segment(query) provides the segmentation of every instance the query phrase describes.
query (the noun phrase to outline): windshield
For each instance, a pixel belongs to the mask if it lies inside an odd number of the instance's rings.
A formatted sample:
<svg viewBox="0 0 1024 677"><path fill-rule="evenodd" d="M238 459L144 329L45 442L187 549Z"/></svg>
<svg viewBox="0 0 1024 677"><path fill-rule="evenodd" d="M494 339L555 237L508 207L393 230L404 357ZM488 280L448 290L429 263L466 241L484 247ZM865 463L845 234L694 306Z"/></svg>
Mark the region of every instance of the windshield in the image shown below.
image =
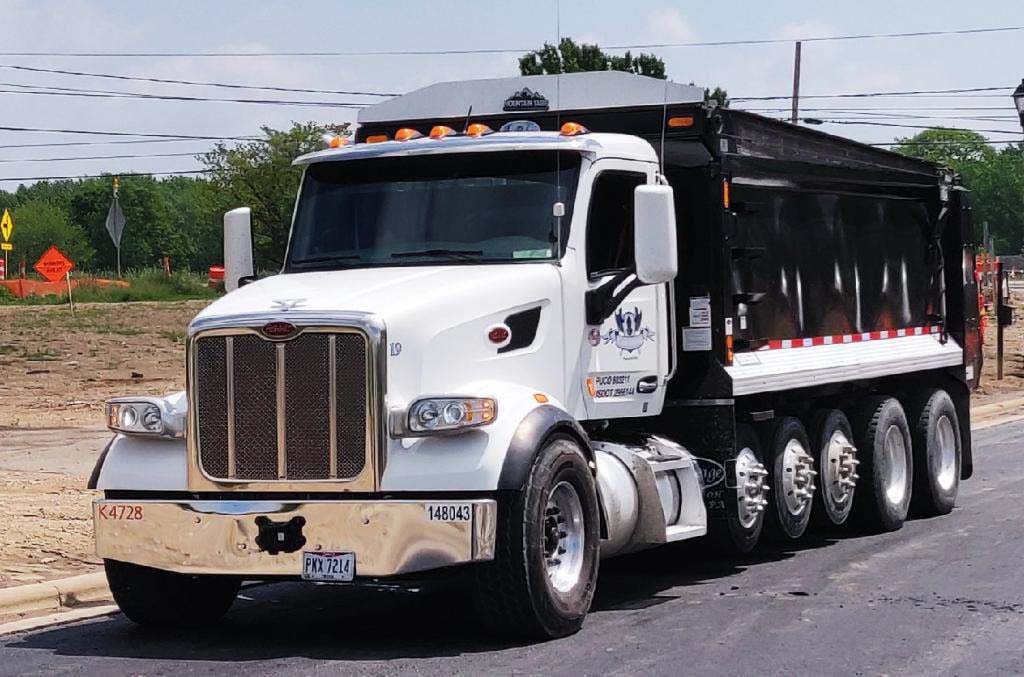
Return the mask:
<svg viewBox="0 0 1024 677"><path fill-rule="evenodd" d="M564 203L562 242L566 239L581 161L579 152L545 150L437 154L316 163L307 169L300 194L286 270L293 272L312 269L452 263L496 263L555 259L556 219L552 214L555 202Z"/></svg>

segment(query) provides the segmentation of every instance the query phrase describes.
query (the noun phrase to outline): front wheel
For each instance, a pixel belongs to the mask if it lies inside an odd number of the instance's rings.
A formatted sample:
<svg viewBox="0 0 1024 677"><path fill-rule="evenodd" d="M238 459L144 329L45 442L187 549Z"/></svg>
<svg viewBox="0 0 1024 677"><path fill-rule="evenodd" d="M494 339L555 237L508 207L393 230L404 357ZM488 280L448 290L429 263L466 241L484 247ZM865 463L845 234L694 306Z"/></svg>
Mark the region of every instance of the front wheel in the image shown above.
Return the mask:
<svg viewBox="0 0 1024 677"><path fill-rule="evenodd" d="M103 560L107 579L114 599L121 610L131 621L141 625L189 627L210 624L220 619L227 611L235 600L241 584L240 579L217 576L196 576L176 573L112 560Z"/></svg>
<svg viewBox="0 0 1024 677"><path fill-rule="evenodd" d="M598 571L600 527L598 502L594 478L579 443L569 437L557 436L546 441L536 458L524 489L499 498L495 561L479 566L476 572L474 598L477 611L484 622L502 633L541 639L564 637L580 629L592 603Z"/></svg>

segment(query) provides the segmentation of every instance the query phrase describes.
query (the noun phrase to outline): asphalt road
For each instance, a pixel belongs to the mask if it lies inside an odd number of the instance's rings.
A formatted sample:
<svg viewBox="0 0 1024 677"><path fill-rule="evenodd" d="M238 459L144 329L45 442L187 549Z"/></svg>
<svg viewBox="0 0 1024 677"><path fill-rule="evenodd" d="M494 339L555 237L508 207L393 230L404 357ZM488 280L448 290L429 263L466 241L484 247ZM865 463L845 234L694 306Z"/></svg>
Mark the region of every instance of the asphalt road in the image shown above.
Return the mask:
<svg viewBox="0 0 1024 677"><path fill-rule="evenodd" d="M698 542L604 563L595 607L584 629L572 638L532 645L505 644L481 633L456 590L445 586L416 594L283 584L247 589L225 621L213 630L162 634L138 629L119 616L1 638L0 671L5 674L173 674L177 673L306 675L311 673L614 674L1001 674L1024 672L1024 453L1024 421L976 432L976 476L962 486L959 507L948 517L910 521L900 532L882 535L815 533L797 549L763 548L755 558L740 562L710 559Z"/></svg>

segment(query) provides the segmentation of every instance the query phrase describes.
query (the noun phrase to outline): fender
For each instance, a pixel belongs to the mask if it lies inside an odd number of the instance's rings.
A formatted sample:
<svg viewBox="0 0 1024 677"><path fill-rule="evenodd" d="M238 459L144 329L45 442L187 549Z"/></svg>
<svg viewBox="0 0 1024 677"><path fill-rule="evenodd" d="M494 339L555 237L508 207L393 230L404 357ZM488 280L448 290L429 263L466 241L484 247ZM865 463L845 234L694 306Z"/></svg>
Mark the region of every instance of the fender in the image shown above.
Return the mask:
<svg viewBox="0 0 1024 677"><path fill-rule="evenodd" d="M114 441L113 437L105 446L98 457L87 483L87 489L94 490L98 488L98 481L100 474L108 453Z"/></svg>
<svg viewBox="0 0 1024 677"><path fill-rule="evenodd" d="M524 486L535 458L545 440L554 433L562 432L576 438L592 468L596 470L589 438L577 420L561 408L548 404L536 408L526 415L515 430L503 463L497 486L497 490L521 490Z"/></svg>

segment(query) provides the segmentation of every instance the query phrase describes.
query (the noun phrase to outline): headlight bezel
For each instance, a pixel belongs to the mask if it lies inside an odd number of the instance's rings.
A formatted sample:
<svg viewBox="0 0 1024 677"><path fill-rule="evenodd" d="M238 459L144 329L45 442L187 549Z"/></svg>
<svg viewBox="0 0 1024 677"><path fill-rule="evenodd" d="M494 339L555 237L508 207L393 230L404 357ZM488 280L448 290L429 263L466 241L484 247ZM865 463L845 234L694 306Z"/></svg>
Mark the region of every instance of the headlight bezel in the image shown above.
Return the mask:
<svg viewBox="0 0 1024 677"><path fill-rule="evenodd" d="M437 435L456 434L491 424L496 420L498 413L497 400L492 397L480 396L441 395L420 397L413 401L409 406L392 412L391 419L391 431L394 437L420 437ZM434 421L427 425L426 420Z"/></svg>
<svg viewBox="0 0 1024 677"><path fill-rule="evenodd" d="M151 438L161 438L178 439L184 436L184 415L173 410L165 398L141 396L143 397L122 397L109 399L105 403L105 418L108 429L118 434Z"/></svg>

